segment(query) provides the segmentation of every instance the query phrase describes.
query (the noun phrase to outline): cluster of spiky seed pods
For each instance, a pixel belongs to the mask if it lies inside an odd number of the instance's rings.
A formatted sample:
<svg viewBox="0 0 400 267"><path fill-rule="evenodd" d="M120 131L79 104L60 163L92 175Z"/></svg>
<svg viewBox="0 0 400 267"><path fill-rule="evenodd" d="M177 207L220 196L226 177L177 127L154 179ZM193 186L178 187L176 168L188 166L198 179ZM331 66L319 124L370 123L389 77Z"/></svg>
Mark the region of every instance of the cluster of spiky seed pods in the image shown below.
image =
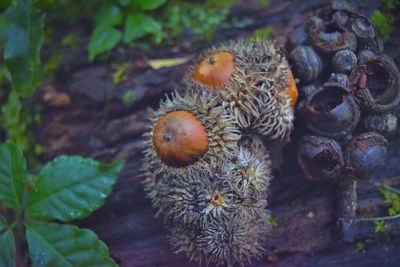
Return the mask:
<svg viewBox="0 0 400 267"><path fill-rule="evenodd" d="M299 140L298 161L306 177L310 180L328 182L339 182L342 199L338 200L339 222L344 240L353 241L356 218L356 180L371 178L374 171L385 165L388 142L386 138L394 134L397 127L397 118L394 114L400 102L400 74L393 60L383 53L383 45L374 26L368 18L343 1L336 1L330 6L321 10L317 15L311 18L308 24L295 31L289 38L292 47L290 57L296 76L300 81L299 92L304 99L298 104L299 122L306 126L308 133Z"/></svg>
<svg viewBox="0 0 400 267"><path fill-rule="evenodd" d="M171 234L170 241L177 252L185 252L189 258L215 265L225 264L230 266L236 263L243 265L249 262L251 258L261 256L263 252L263 244L271 227L267 207L267 200L269 183L272 177L270 160L262 139L286 139L292 128L293 110L297 97L296 84L283 53L273 43L264 40L255 42L240 40L208 50L197 59L184 78L184 87L167 98L154 113L145 144L145 188L154 206L165 219L165 224Z"/></svg>

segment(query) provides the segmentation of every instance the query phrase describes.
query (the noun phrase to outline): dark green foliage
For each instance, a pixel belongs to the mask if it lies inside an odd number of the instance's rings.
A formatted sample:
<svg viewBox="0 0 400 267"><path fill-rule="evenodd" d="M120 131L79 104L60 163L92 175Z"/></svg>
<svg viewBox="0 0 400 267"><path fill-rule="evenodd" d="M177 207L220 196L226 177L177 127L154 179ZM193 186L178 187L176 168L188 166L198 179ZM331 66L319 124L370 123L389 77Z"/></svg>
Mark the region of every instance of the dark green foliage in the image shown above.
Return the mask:
<svg viewBox="0 0 400 267"><path fill-rule="evenodd" d="M383 6L382 10L376 10L372 13L371 18L372 22L374 23L378 30L378 31L384 42L388 41L390 37L390 35L394 28L394 23L396 18L394 14L394 11L399 8L400 8L400 1L396 0L385 0L383 4Z"/></svg>
<svg viewBox="0 0 400 267"><path fill-rule="evenodd" d="M35 4L47 13L49 22L60 21L68 21L73 25L77 23L81 20L89 20L93 22L93 28L88 46L89 60L94 60L96 56L100 55L113 49L119 44L125 44L130 45L135 44L139 40L147 43L158 44L162 42L166 42L170 44L186 31L209 38L211 38L216 28L226 20L230 7L238 0L206 0L202 2L195 2L186 0L106 0L88 1L66 0L62 1L48 0L38 0Z"/></svg>
<svg viewBox="0 0 400 267"><path fill-rule="evenodd" d="M84 158L77 156L61 156L46 164L34 179L27 179L26 163L21 149L8 140L0 146L0 204L9 208L15 213L9 225L1 215L0 218L0 266L14 266L15 248L14 236L12 230L25 229L27 242L29 247L32 266L117 266L109 255L106 245L98 239L92 231L67 224L61 224L48 222L53 219L63 222L84 218L104 204L105 198L110 194L117 177L123 166L122 162L106 165L89 158Z"/></svg>
<svg viewBox="0 0 400 267"><path fill-rule="evenodd" d="M12 139L16 142L25 150L34 150L35 145L30 145L32 139L28 130L29 125L33 123L33 117L31 113L28 109L28 100L35 91L41 82L40 51L44 37L43 33L44 15L34 8L29 0L18 0L9 4L7 9L0 13L0 60L0 97L8 99L2 106L0 118L1 128L7 133L8 137Z"/></svg>
<svg viewBox="0 0 400 267"><path fill-rule="evenodd" d="M400 196L399 192L393 190L391 190L387 188L383 187L379 189L380 194L383 196L385 203L389 205L388 211L388 215L390 216L394 216L400 213Z"/></svg>

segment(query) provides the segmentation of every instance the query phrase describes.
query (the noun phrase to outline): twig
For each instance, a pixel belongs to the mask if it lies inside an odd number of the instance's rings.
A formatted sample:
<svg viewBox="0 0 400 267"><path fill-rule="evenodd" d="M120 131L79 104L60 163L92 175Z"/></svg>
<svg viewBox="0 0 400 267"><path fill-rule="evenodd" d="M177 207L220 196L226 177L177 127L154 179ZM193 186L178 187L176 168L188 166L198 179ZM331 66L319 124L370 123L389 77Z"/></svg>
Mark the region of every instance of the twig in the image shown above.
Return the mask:
<svg viewBox="0 0 400 267"><path fill-rule="evenodd" d="M360 218L356 219L357 222L366 221L375 221L386 220L390 220L399 219L400 217L400 213L395 215L389 216L376 217L368 218Z"/></svg>

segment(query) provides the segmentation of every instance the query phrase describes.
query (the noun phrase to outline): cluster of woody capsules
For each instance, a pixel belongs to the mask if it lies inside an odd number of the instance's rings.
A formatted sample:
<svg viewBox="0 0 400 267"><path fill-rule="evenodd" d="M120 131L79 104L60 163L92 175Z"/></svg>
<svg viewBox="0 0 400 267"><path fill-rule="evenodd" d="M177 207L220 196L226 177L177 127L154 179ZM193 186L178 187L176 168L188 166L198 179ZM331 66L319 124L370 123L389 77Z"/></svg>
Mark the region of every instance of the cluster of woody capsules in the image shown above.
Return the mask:
<svg viewBox="0 0 400 267"><path fill-rule="evenodd" d="M297 89L287 61L281 51L272 43L266 40L253 42L240 40L207 51L198 58L185 76L183 90L177 91L160 103L159 109L154 112L149 130L146 134L144 167L145 171L145 189L155 208L164 216L166 228L170 231L170 241L176 252L184 252L191 259L213 265L225 264L229 266L236 264L244 265L254 257L260 257L263 253L263 244L271 227L267 207L267 200L269 183L272 177L270 160L262 139L286 139L292 128L293 108L297 99Z"/></svg>
<svg viewBox="0 0 400 267"><path fill-rule="evenodd" d="M300 121L310 132L299 140L298 161L306 177L314 181L339 182L343 187L340 220L344 238L351 241L353 237L353 226L356 221L356 179L369 179L374 171L385 165L388 143L387 138L395 133L397 126L397 119L395 112L400 102L400 74L393 60L383 53L382 41L377 37L377 32L369 18L354 10L351 6L333 3L329 8L324 8L304 26L295 31L289 38L293 48L290 54L290 58L296 78L300 79L299 92L302 98L298 106Z"/></svg>

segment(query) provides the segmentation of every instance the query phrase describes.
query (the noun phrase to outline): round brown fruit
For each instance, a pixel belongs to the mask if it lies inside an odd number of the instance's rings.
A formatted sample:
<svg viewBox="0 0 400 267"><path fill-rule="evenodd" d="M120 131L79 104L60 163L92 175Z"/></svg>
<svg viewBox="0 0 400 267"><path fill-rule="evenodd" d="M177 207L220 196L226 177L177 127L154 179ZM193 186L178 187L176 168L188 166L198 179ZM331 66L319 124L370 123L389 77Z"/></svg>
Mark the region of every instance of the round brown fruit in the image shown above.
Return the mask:
<svg viewBox="0 0 400 267"><path fill-rule="evenodd" d="M206 56L200 63L198 63L195 67L192 74L194 80L204 85L212 87L215 86L221 86L225 85L229 83L233 73L234 69L234 57L231 52L219 51Z"/></svg>
<svg viewBox="0 0 400 267"><path fill-rule="evenodd" d="M163 163L172 167L183 167L191 164L198 160L208 149L208 136L205 128L199 120L189 111L173 111L162 116L156 123L153 132L152 141L156 151Z"/></svg>

